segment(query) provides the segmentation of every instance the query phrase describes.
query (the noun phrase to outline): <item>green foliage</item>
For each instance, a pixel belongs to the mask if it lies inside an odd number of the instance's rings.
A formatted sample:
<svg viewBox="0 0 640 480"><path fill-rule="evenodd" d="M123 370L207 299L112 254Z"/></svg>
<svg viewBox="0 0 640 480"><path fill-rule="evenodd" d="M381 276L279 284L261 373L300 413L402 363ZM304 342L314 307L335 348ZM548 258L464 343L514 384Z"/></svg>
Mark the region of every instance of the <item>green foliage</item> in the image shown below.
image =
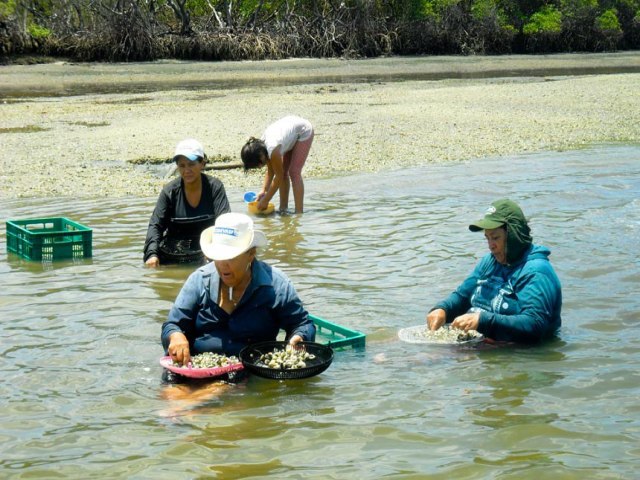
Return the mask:
<svg viewBox="0 0 640 480"><path fill-rule="evenodd" d="M587 10L596 9L598 6L598 0L560 0L559 5L561 11L566 12L579 12Z"/></svg>
<svg viewBox="0 0 640 480"><path fill-rule="evenodd" d="M0 19L5 25L5 45L14 50L37 49L86 59L127 60L163 58L236 59L283 58L289 56L373 56L381 54L424 54L533 53L575 51L597 51L640 48L640 0L0 0Z"/></svg>
<svg viewBox="0 0 640 480"><path fill-rule="evenodd" d="M37 24L33 23L28 25L27 30L28 34L33 38L38 40L46 38L50 36L52 32L48 29Z"/></svg>
<svg viewBox="0 0 640 480"><path fill-rule="evenodd" d="M515 25L520 30L524 24L528 22L531 15L537 12L550 3L557 4L557 0L555 2L547 0L495 0L495 3L504 14L507 20L507 23Z"/></svg>
<svg viewBox="0 0 640 480"><path fill-rule="evenodd" d="M511 23L509 17L505 11L496 0L474 0L474 1L471 7L471 13L473 18L478 21L482 21L486 19L496 18L499 27L510 31L515 31L515 27Z"/></svg>
<svg viewBox="0 0 640 480"><path fill-rule="evenodd" d="M527 23L523 27L523 33L526 35L532 35L542 33L560 33L562 30L562 13L552 5L548 5L532 15Z"/></svg>
<svg viewBox="0 0 640 480"><path fill-rule="evenodd" d="M616 9L612 8L602 13L601 15L596 18L596 24L599 30L603 31L612 32L622 32L622 28L618 19Z"/></svg>
<svg viewBox="0 0 640 480"><path fill-rule="evenodd" d="M16 4L15 0L10 0L6 1L0 1L0 18L4 18L8 17L14 13L15 13L16 8Z"/></svg>
<svg viewBox="0 0 640 480"><path fill-rule="evenodd" d="M47 17L51 16L56 6L62 2L51 0L39 0L33 2L36 7L33 10L35 14L41 17Z"/></svg>
<svg viewBox="0 0 640 480"><path fill-rule="evenodd" d="M192 17L197 17L206 16L210 14L211 10L206 0L188 0L185 5L187 10L191 13Z"/></svg>
<svg viewBox="0 0 640 480"><path fill-rule="evenodd" d="M601 7L604 9L616 9L616 14L623 30L627 27L628 28L632 22L640 20L640 0L610 0L606 2L601 1Z"/></svg>
<svg viewBox="0 0 640 480"><path fill-rule="evenodd" d="M422 18L436 20L441 20L443 13L452 7L458 5L462 0L423 0L423 4L420 13Z"/></svg>
<svg viewBox="0 0 640 480"><path fill-rule="evenodd" d="M575 28L587 28L587 24L593 24L598 8L598 0L560 0L559 5L559 10L562 12L565 23L572 24L568 28L572 33L576 33ZM587 32L583 32L581 35L585 34ZM604 2L608 0L600 0Z"/></svg>
<svg viewBox="0 0 640 480"><path fill-rule="evenodd" d="M619 8L621 7L634 11L639 11L640 14L640 0L615 0L612 4Z"/></svg>
<svg viewBox="0 0 640 480"><path fill-rule="evenodd" d="M387 8L391 17L400 20L415 20L423 18L422 10L423 8L424 0L397 0L393 2L388 2Z"/></svg>
<svg viewBox="0 0 640 480"><path fill-rule="evenodd" d="M261 11L267 14L273 13L279 10L284 2L285 1L279 0L239 0L237 8L243 17L247 18L254 14L260 6Z"/></svg>
<svg viewBox="0 0 640 480"><path fill-rule="evenodd" d="M471 6L471 13L473 18L477 20L482 20L493 15L496 10L496 2L493 0L475 0Z"/></svg>

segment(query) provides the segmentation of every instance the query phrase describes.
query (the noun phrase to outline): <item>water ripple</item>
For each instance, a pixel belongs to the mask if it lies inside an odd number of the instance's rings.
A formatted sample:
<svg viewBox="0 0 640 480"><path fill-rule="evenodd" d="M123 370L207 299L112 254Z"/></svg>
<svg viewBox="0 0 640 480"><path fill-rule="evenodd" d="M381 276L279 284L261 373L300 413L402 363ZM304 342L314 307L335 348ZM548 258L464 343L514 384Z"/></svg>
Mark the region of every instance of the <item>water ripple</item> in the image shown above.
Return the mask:
<svg viewBox="0 0 640 480"><path fill-rule="evenodd" d="M4 222L0 227L0 311L4 320L0 341L0 363L5 373L0 392L4 420L0 440L0 476L65 477L147 478L168 476L279 478L521 478L633 478L640 454L637 399L640 394L638 324L640 217L640 168L638 147L604 147L595 149L485 160L307 182L307 211L304 216L272 216L255 220L271 241L261 256L288 273L311 313L367 333L367 349L338 351L332 367L320 376L300 382L273 382L252 376L236 385L192 386L188 403L184 389L160 385L159 328L191 267L177 266L151 270L142 266L142 244L155 198L96 199L78 202L63 198L11 200L1 204L7 219L66 216L93 228L93 259L40 264L7 255ZM427 348L400 343L395 336L399 327L422 323L429 307L456 287L486 250L484 238L466 228L495 198L507 196L520 202L529 216L535 241L552 248L552 260L564 286L563 327L557 340L536 348ZM233 210L243 211L242 192L229 191Z"/></svg>

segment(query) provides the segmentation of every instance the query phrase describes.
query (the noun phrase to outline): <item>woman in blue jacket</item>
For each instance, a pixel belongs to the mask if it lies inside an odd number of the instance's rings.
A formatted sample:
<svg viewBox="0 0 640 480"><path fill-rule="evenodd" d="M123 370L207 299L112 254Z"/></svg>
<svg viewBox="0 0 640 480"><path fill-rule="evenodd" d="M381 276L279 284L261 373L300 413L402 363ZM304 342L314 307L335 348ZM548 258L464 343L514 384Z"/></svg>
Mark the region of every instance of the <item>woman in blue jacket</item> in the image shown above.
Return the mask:
<svg viewBox="0 0 640 480"><path fill-rule="evenodd" d="M492 340L525 343L534 343L554 335L561 325L561 307L562 301L561 284L549 260L550 251L545 247L533 244L529 226L520 207L511 200L502 199L494 202L483 218L469 226L470 231L484 231L490 251L477 265L469 277L444 300L436 304L427 315L427 324L431 330L436 330L446 323L451 323L452 327L466 330L476 330Z"/></svg>
<svg viewBox="0 0 640 480"><path fill-rule="evenodd" d="M279 269L270 266L256 258L256 248L266 246L267 240L263 233L254 229L253 221L247 215L236 213L227 213L218 217L214 226L202 232L200 243L203 253L213 261L192 273L182 288L170 311L167 321L162 325L161 340L166 353L182 365L187 365L192 355L207 352L235 355L245 346L257 342L275 340L281 329L285 331L287 341L293 345L302 341L315 341L315 327L289 279Z"/></svg>

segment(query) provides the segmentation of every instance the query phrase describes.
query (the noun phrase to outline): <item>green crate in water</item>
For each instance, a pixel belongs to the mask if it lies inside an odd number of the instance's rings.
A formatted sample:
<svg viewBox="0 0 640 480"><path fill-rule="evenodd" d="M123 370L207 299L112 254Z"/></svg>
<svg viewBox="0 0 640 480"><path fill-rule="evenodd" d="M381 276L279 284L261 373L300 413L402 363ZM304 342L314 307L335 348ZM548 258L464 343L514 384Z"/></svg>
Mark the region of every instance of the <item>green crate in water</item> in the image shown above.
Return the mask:
<svg viewBox="0 0 640 480"><path fill-rule="evenodd" d="M63 259L76 259L92 257L92 229L64 217L56 217L52 218L45 218L21 220L10 220L6 222L7 250L29 260L40 261L51 261Z"/></svg>
<svg viewBox="0 0 640 480"><path fill-rule="evenodd" d="M365 347L365 334L345 327L320 318L311 314L310 316L316 327L316 341L331 346L332 348L349 347Z"/></svg>

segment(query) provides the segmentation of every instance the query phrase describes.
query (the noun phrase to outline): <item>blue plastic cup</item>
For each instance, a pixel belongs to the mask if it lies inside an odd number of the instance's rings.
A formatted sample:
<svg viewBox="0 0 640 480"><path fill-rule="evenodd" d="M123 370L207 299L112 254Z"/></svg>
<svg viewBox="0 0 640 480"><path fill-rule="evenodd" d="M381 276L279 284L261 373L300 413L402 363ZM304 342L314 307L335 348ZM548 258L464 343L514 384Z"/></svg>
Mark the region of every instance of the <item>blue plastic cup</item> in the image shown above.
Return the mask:
<svg viewBox="0 0 640 480"><path fill-rule="evenodd" d="M257 199L257 195L255 192L249 191L244 194L244 201L248 203L251 202L255 201Z"/></svg>

